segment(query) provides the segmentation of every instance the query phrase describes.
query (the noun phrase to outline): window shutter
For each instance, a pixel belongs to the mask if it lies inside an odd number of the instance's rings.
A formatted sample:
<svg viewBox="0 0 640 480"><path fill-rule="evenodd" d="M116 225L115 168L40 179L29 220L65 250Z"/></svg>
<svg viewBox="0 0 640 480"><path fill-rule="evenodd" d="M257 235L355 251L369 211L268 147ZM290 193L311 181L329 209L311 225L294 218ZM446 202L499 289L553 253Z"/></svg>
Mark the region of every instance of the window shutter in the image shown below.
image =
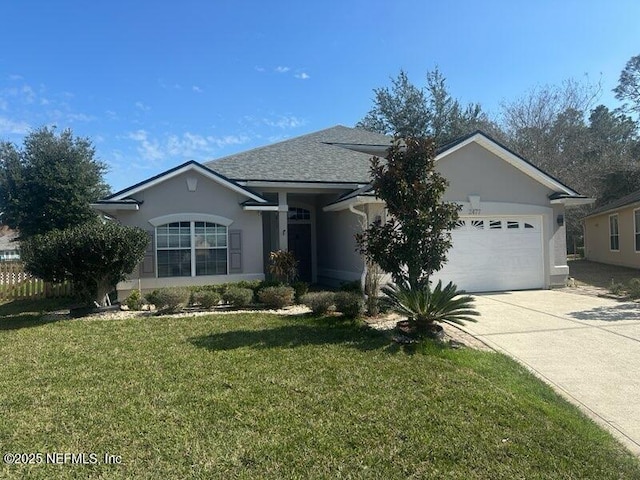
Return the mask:
<svg viewBox="0 0 640 480"><path fill-rule="evenodd" d="M229 274L238 273L242 273L242 230L229 230Z"/></svg>
<svg viewBox="0 0 640 480"><path fill-rule="evenodd" d="M145 253L142 261L140 267L140 277L143 278L155 277L155 230L147 231L149 239Z"/></svg>

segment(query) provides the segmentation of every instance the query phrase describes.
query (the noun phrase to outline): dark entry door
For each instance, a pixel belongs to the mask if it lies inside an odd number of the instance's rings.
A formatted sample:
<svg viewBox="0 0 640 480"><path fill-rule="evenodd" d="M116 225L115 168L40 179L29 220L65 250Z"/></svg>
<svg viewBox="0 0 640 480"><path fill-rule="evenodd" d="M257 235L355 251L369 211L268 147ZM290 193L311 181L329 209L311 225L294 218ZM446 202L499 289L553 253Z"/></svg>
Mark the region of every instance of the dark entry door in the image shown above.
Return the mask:
<svg viewBox="0 0 640 480"><path fill-rule="evenodd" d="M312 278L311 259L311 224L288 224L288 247L298 261L298 279L307 282L311 282Z"/></svg>

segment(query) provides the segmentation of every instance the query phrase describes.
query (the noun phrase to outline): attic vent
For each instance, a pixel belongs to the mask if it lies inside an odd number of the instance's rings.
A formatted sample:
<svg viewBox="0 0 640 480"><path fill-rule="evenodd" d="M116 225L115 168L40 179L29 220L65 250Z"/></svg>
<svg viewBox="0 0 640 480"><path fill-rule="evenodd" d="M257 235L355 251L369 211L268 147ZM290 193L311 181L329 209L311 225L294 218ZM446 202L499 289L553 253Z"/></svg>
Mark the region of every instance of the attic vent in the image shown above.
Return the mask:
<svg viewBox="0 0 640 480"><path fill-rule="evenodd" d="M196 192L197 186L198 181L197 177L187 177L187 179L186 179L188 191L192 192Z"/></svg>

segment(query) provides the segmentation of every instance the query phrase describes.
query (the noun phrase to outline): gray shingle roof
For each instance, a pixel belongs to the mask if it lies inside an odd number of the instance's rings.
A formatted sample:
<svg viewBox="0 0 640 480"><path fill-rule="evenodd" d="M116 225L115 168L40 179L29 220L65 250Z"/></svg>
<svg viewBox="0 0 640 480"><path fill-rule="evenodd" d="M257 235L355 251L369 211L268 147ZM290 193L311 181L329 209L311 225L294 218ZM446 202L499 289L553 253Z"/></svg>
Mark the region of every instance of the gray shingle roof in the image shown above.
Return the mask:
<svg viewBox="0 0 640 480"><path fill-rule="evenodd" d="M635 203L640 202L640 190L632 193L611 202L595 209L588 214L587 217L610 211L622 207Z"/></svg>
<svg viewBox="0 0 640 480"><path fill-rule="evenodd" d="M206 166L235 181L249 180L311 182L354 183L366 183L370 181L370 164L371 152L382 151L390 146L392 137L357 128L350 128L339 125L334 127L204 163Z"/></svg>

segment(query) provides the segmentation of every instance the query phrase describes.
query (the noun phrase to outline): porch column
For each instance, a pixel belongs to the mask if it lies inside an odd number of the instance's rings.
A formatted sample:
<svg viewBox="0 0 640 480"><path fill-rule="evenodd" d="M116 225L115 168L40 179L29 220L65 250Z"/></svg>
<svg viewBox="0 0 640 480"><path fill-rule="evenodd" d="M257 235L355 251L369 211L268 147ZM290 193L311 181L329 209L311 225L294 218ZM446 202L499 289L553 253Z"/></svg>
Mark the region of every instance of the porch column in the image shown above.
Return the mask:
<svg viewBox="0 0 640 480"><path fill-rule="evenodd" d="M278 248L284 251L288 251L288 217L287 192L278 192Z"/></svg>

